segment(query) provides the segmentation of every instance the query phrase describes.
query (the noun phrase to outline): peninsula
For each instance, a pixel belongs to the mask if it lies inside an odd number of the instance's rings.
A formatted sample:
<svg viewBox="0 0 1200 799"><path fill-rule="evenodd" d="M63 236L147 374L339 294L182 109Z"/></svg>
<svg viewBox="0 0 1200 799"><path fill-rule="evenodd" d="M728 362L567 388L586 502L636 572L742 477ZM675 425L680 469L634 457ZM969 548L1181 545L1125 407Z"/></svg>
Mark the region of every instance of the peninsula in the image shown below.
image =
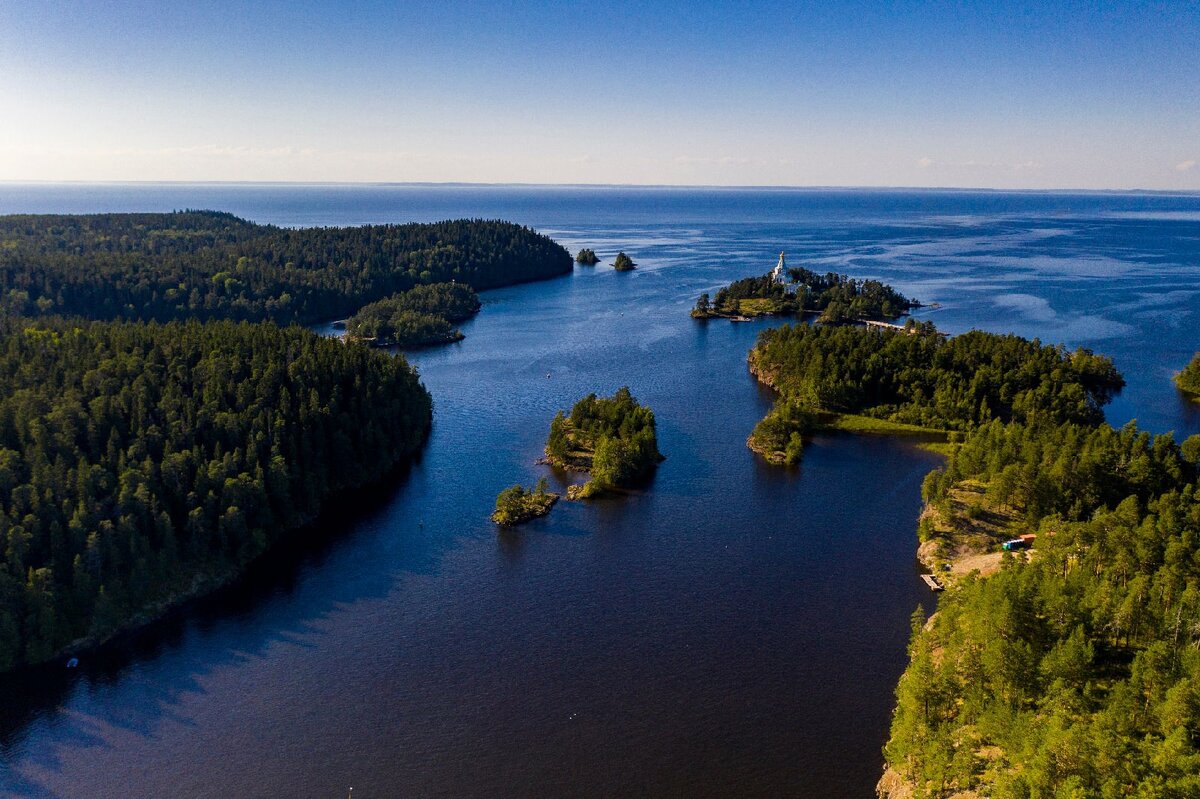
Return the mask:
<svg viewBox="0 0 1200 799"><path fill-rule="evenodd" d="M750 371L765 384L781 392L775 406L750 435L748 445L775 463L793 463L800 458L803 438L822 425L880 433L959 434L994 420L1023 422L1041 418L1057 423L1096 424L1103 420L1101 408L1125 382L1109 359L1082 348L1073 352L1010 335L998 335L974 331L951 338L942 337L930 323L915 324L903 329L788 325L763 331L748 358Z"/></svg>
<svg viewBox="0 0 1200 799"><path fill-rule="evenodd" d="M440 283L418 286L405 292L398 293L360 308L346 323L348 336L379 346L418 347L461 340L464 336L452 323L470 318L480 311L481 304L475 291L469 286L459 283Z"/></svg>
<svg viewBox="0 0 1200 799"><path fill-rule="evenodd" d="M1195 736L1200 726L1200 564L1193 555L1200 536L1200 435L1178 443L1169 435L1151 436L1130 424L1121 429L1038 418L1023 422L992 421L973 430L944 466L925 478L920 557L948 583L932 619L914 614L909 664L900 681L879 795L888 799L918 796L1188 796L1195 791L1200 755Z"/></svg>
<svg viewBox="0 0 1200 799"><path fill-rule="evenodd" d="M73 315L99 319L123 318L162 321L181 319L228 319L308 324L346 318L364 305L422 284L457 281L477 291L568 274L573 270L568 250L527 227L501 221L457 220L438 223L290 229L254 223L212 210L158 214L36 215L0 216L0 270L6 290L0 292L0 313L11 316Z"/></svg>

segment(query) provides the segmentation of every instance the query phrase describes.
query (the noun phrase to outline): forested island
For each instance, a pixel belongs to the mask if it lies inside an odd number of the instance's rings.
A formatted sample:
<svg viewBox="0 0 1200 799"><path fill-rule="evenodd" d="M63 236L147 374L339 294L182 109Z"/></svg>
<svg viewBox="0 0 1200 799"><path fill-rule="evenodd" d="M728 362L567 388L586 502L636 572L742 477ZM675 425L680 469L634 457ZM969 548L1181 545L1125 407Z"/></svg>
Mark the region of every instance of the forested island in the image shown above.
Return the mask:
<svg viewBox="0 0 1200 799"><path fill-rule="evenodd" d="M1175 376L1175 382L1178 388L1196 402L1200 402L1200 351L1194 356L1185 369Z"/></svg>
<svg viewBox="0 0 1200 799"><path fill-rule="evenodd" d="M548 490L546 478L539 478L533 490L528 490L520 485L514 485L504 490L497 496L495 509L491 517L492 521L501 526L514 526L548 514L553 506L560 499L559 495Z"/></svg>
<svg viewBox="0 0 1200 799"><path fill-rule="evenodd" d="M836 273L821 274L802 268L784 268L780 266L772 273L738 280L719 290L713 299L706 293L701 294L691 314L695 318L746 318L768 315L797 315L809 313L819 314L817 322L833 324L871 320L886 320L893 319L920 305L916 300L905 297L889 285L875 280L860 280Z"/></svg>
<svg viewBox="0 0 1200 799"><path fill-rule="evenodd" d="M821 423L869 429L876 432L966 431L994 420L1030 422L1043 419L1056 423L1096 424L1104 418L1101 409L1125 383L1109 359L1083 349L1071 351L1014 336L973 331L953 338L942 337L930 323L912 323L905 330L789 325L763 331L748 358L751 373L780 393L774 409L754 429L747 444L775 463L794 463L801 455L803 438Z"/></svg>
<svg viewBox="0 0 1200 799"><path fill-rule="evenodd" d="M547 462L561 468L591 472L591 479L581 486L572 486L568 491L568 499L587 498L615 488L627 486L646 476L663 458L658 449L654 414L649 408L639 404L627 387L622 387L612 397L600 398L593 393L576 403L568 416L560 412L553 418L545 450Z"/></svg>
<svg viewBox="0 0 1200 799"><path fill-rule="evenodd" d="M431 399L404 359L321 336L301 328L225 321L156 323L46 319L0 321L0 540L5 542L0 580L0 671L44 661L70 646L98 642L121 628L147 620L169 604L222 583L271 546L313 520L332 497L376 481L407 460L424 442L431 420Z"/></svg>
<svg viewBox="0 0 1200 799"><path fill-rule="evenodd" d="M636 268L636 264L624 251L618 253L614 261L614 269L617 271L631 271Z"/></svg>
<svg viewBox="0 0 1200 799"><path fill-rule="evenodd" d="M481 290L565 274L572 270L571 255L551 239L523 226L500 221L459 220L434 223L293 229L255 224L223 212L185 211L173 213L0 216L0 313L12 316L75 315L100 319L126 318L163 321L192 318L311 323L347 317L365 304L420 285L454 281Z"/></svg>
<svg viewBox="0 0 1200 799"><path fill-rule="evenodd" d="M589 248L579 249L575 257L575 262L583 265L594 266L599 262L599 259L594 251Z"/></svg>
<svg viewBox="0 0 1200 799"><path fill-rule="evenodd" d="M346 321L346 326L349 336L380 346L415 347L461 340L464 335L451 323L471 318L480 310L481 304L477 294L470 286L460 283L439 283L418 286L364 306Z"/></svg>

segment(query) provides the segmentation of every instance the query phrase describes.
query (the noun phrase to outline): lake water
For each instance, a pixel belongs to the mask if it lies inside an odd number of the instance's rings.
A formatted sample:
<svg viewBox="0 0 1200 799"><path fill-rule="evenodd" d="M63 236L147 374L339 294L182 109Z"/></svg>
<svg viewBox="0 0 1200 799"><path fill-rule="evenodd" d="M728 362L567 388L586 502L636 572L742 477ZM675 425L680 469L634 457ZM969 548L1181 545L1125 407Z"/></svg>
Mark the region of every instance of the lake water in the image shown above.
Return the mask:
<svg viewBox="0 0 1200 799"><path fill-rule="evenodd" d="M974 327L1090 347L1113 356L1130 384L1109 409L1109 421L1186 434L1200 431L1200 410L1180 399L1169 380L1200 345L1200 197L1183 195L469 187L152 185L70 186L0 184L0 213L215 209L283 225L333 225L469 217L504 218L532 225L569 247L592 246L607 263L622 248L640 264L633 274L579 266L570 277L485 293L483 313L463 326L464 342L412 355L435 399L435 429L420 461L385 487L324 519L312 542L279 552L241 583L104 652L87 656L78 672L48 670L0 680L0 795L45 797L334 797L447 796L870 796L881 767L895 681L904 667L909 614L930 596L917 577L914 540L920 481L938 459L900 440L819 436L798 469L767 468L744 447L745 437L772 400L747 374L745 356L767 321L696 323L686 314L698 293L771 268L782 249L792 264L882 279L940 309L919 312L953 334ZM630 496L556 506L550 516L500 536L487 518L498 490L549 473L535 464L552 414L590 391L609 393L624 384L656 411L665 460L649 485Z"/></svg>

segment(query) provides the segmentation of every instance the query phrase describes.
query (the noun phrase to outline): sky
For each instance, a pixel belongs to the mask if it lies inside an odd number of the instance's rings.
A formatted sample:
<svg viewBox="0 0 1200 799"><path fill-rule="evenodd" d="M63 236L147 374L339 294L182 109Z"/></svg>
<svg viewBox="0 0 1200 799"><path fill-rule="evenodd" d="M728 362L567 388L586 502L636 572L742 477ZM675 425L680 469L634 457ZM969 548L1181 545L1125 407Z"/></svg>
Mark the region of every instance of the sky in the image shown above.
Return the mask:
<svg viewBox="0 0 1200 799"><path fill-rule="evenodd" d="M573 183L707 185L864 186L1200 190L1200 2L1149 3L861 2L452 2L141 2L0 0L0 181L227 181Z"/></svg>

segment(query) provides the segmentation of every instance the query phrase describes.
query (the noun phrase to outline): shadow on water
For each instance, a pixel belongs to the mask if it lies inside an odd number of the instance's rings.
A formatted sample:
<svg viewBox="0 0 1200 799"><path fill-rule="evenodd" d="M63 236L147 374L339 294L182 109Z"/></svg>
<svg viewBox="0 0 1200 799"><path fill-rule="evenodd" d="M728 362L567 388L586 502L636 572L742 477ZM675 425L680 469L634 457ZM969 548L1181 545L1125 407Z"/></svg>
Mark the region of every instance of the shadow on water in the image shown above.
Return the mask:
<svg viewBox="0 0 1200 799"><path fill-rule="evenodd" d="M419 451L411 463L403 465L373 486L346 493L325 508L318 519L289 535L252 563L238 577L209 593L178 604L148 625L122 633L98 647L79 653L81 667L69 671L58 661L0 676L0 689L5 699L0 705L0 753L6 754L20 744L27 725L58 708L73 691L88 692L119 683L131 670L181 648L191 636L211 634L216 628L250 620L268 601L292 596L303 573L322 569L339 546L352 536L365 536L396 499L396 495L422 463ZM382 571L372 583L342 583L343 588L323 594L324 607L308 607L309 615L248 647L240 646L206 662L205 669L173 682L169 695L200 692L199 678L207 671L217 670L228 663L258 656L276 640L302 641L309 620L319 617L338 604L388 593L392 577ZM170 700L127 708L124 727L145 734L158 722L157 715L169 715ZM433 557L405 562L409 572L433 573L436 568ZM98 744L99 740L78 743Z"/></svg>
<svg viewBox="0 0 1200 799"><path fill-rule="evenodd" d="M364 796L868 796L877 777L913 608L933 602L912 568L921 480L941 459L902 440L832 434L815 436L798 468L772 468L747 450L745 438L776 397L746 374L746 354L760 331L788 320L697 324L686 316L698 293L770 268L782 248L799 264L884 280L925 301L941 301L937 325L953 334L975 327L1091 347L1116 358L1130 385L1110 409L1114 422L1138 416L1149 430L1200 431L1200 410L1170 394L1169 377L1195 351L1195 298L1174 290L1200 276L1193 222L1112 223L1110 210L1200 209L1200 198L897 192L810 192L304 187L0 187L0 210L94 211L216 207L277 224L352 224L466 216L510 218L548 232L568 248L593 247L607 259L623 248L640 264L629 276L599 266L547 283L487 292L483 313L463 325L463 343L409 354L435 398L435 426L421 461L369 499L348 498L303 539L277 549L236 584L86 658L79 674L47 669L0 683L0 795L129 799L156 796L344 796L348 784ZM649 483L621 497L558 504L549 515L513 531L497 531L487 518L498 490L548 474L554 486L583 480L535 466L551 416L592 391L608 394L623 384L655 411L664 460Z"/></svg>

